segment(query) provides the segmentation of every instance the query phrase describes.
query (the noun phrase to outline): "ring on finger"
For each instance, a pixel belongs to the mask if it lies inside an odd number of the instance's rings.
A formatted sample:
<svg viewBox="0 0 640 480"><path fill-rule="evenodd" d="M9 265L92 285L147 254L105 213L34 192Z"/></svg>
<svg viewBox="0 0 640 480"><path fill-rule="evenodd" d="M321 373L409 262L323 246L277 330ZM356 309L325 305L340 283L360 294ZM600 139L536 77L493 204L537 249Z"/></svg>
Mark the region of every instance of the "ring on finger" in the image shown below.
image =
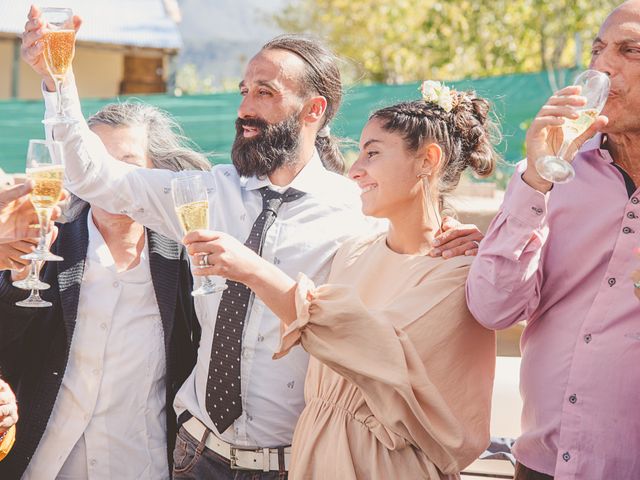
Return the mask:
<svg viewBox="0 0 640 480"><path fill-rule="evenodd" d="M210 266L208 259L209 254L205 254L201 256L200 266L202 267L206 267Z"/></svg>
<svg viewBox="0 0 640 480"><path fill-rule="evenodd" d="M479 241L473 240L470 242L473 243L475 246L475 248L479 248L480 244Z"/></svg>

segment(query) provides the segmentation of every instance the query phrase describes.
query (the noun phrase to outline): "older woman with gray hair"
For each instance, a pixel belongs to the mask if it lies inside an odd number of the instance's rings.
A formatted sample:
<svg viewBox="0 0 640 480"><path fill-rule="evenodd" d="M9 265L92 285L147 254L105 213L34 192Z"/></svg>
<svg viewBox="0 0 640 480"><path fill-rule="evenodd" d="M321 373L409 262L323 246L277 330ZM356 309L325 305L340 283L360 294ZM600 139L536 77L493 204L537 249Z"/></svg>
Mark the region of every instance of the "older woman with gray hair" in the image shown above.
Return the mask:
<svg viewBox="0 0 640 480"><path fill-rule="evenodd" d="M25 274L17 271L3 271L0 280L0 365L7 381L20 386L16 394L21 408L20 431L11 454L0 465L0 478L49 479L121 478L170 479L171 458L176 434L176 419L171 405L176 392L194 367L200 333L190 294L192 283L187 256L182 246L134 222L122 212L108 212L75 197L66 212L67 223L58 225L59 233L51 249L65 260L44 265L44 280L52 286L41 295L54 305L48 309L18 308L14 303L26 295L11 284ZM143 167L177 170L211 168L205 156L193 148L175 122L160 109L141 103L109 104L89 119L89 124L114 158Z"/></svg>

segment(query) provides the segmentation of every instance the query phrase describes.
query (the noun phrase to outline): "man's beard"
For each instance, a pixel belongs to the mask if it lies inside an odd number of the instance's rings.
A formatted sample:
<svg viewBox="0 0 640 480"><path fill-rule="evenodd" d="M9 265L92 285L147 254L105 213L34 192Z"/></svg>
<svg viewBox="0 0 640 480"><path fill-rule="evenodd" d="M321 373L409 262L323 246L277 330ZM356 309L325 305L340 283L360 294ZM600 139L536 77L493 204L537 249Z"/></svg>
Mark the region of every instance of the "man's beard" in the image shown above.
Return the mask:
<svg viewBox="0 0 640 480"><path fill-rule="evenodd" d="M236 134L231 153L233 164L240 175L246 177L254 176L261 177L269 175L280 167L296 163L300 144L301 123L295 114L276 124L270 124L263 120L256 118L245 119L237 118L236 123ZM243 136L243 126L254 127L260 130L257 136L247 138Z"/></svg>

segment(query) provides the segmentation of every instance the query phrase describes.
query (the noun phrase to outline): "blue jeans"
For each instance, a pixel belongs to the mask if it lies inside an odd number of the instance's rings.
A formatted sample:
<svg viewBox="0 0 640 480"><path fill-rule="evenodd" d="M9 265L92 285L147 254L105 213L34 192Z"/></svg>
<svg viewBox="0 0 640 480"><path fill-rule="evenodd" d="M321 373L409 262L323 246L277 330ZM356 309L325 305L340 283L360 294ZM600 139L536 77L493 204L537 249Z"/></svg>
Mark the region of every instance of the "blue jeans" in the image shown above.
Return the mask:
<svg viewBox="0 0 640 480"><path fill-rule="evenodd" d="M204 479L221 480L287 480L287 472L271 471L267 472L252 470L231 470L229 460L206 448L205 443L208 435L213 435L208 430L202 439L196 439L192 436L181 426L178 432L173 457L174 461L173 476L174 480L200 480Z"/></svg>

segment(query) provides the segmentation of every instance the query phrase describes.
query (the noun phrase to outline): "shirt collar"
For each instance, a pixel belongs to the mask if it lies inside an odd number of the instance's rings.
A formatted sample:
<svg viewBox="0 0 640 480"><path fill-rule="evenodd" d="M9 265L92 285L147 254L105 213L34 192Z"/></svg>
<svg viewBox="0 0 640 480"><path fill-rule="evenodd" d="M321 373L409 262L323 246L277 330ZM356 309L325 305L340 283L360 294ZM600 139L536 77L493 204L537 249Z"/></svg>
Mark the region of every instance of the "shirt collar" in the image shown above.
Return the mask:
<svg viewBox="0 0 640 480"><path fill-rule="evenodd" d="M302 192L309 193L315 193L320 187L321 182L318 181L322 176L330 173L324 167L316 149L315 148L312 157L288 186L290 188L294 188ZM253 176L244 179L244 188L247 190L256 190L265 186L272 187L273 185L267 175L263 178Z"/></svg>
<svg viewBox="0 0 640 480"><path fill-rule="evenodd" d="M115 261L101 233L94 222L91 208L88 209L87 216L88 242L89 246L87 254L87 258L96 261L104 267L111 270L115 273ZM145 228L144 232L145 238L145 244L140 257L139 264L135 267L123 273L131 272L138 269L139 266L147 261L148 257L148 246L147 233Z"/></svg>
<svg viewBox="0 0 640 480"><path fill-rule="evenodd" d="M614 163L612 158L608 150L605 145L607 138L605 134L599 132L583 144L579 151L580 155L585 155L590 158L594 157L609 164Z"/></svg>
<svg viewBox="0 0 640 480"><path fill-rule="evenodd" d="M596 150L603 150L603 143L607 137L602 133L598 133L584 143L579 151L584 153Z"/></svg>
<svg viewBox="0 0 640 480"><path fill-rule="evenodd" d="M102 235L95 224L92 215L92 209L88 209L88 219L87 223L89 246L87 256L90 259L96 261L105 268L115 269L115 262Z"/></svg>

